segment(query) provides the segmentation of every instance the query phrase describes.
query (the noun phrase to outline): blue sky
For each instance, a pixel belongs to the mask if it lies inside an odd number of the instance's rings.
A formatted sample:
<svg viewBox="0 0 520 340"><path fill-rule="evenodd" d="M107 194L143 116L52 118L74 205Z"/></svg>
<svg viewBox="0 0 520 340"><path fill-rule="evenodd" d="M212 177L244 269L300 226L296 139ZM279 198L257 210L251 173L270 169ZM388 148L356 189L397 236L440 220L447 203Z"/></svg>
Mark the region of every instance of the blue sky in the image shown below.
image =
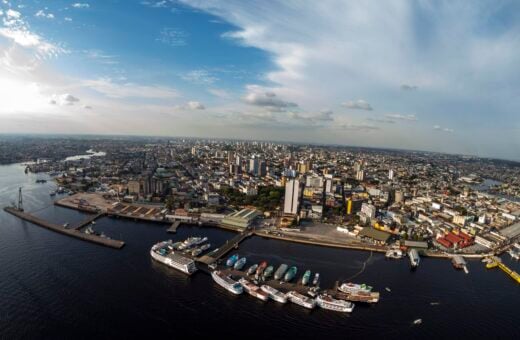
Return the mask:
<svg viewBox="0 0 520 340"><path fill-rule="evenodd" d="M520 3L513 1L326 1L322 2L284 1L107 0L103 1L0 1L0 132L138 134L155 135L248 138L415 149L478 155L520 160L520 95Z"/></svg>

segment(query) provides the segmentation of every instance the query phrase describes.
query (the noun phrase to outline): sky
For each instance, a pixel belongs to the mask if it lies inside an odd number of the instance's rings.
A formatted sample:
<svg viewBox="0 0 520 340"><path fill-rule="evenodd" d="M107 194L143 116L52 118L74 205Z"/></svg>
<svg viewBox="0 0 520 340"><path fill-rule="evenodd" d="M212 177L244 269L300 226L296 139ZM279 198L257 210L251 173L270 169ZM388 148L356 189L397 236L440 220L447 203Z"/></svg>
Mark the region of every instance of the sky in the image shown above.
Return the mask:
<svg viewBox="0 0 520 340"><path fill-rule="evenodd" d="M0 0L0 133L114 134L234 138L424 150L520 160L520 1L428 1L424 0L406 1L340 1L152 0L44 1Z"/></svg>

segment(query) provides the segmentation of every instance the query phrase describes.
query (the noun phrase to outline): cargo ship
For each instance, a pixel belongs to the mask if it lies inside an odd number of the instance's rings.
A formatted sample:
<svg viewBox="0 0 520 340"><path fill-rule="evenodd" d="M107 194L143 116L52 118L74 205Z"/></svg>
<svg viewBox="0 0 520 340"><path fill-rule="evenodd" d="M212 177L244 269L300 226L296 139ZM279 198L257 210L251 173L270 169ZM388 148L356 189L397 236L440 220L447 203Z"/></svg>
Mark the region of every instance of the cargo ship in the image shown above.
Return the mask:
<svg viewBox="0 0 520 340"><path fill-rule="evenodd" d="M289 282L296 276L297 272L297 267L293 266L287 271L287 272L284 277L284 281L287 282Z"/></svg>
<svg viewBox="0 0 520 340"><path fill-rule="evenodd" d="M331 295L323 294L318 296L316 299L316 304L321 308L335 311L342 312L351 313L354 308L354 304L350 302L342 300L334 299Z"/></svg>
<svg viewBox="0 0 520 340"><path fill-rule="evenodd" d="M150 251L151 257L157 261L162 263L168 266L183 272L186 274L190 275L197 271L197 268L194 261L188 258L182 256L174 252L172 242L170 241L164 241L154 245Z"/></svg>
<svg viewBox="0 0 520 340"><path fill-rule="evenodd" d="M241 278L239 281L245 291L250 295L259 299L263 301L267 301L270 295L261 289L256 285L244 278Z"/></svg>
<svg viewBox="0 0 520 340"><path fill-rule="evenodd" d="M275 280L280 280L284 275L288 268L289 267L285 264L281 264L276 271L274 275Z"/></svg>
<svg viewBox="0 0 520 340"><path fill-rule="evenodd" d="M246 262L247 262L246 257L243 257L236 261L233 267L236 270L240 270L245 266Z"/></svg>
<svg viewBox="0 0 520 340"><path fill-rule="evenodd" d="M269 264L265 261L262 261L256 270L256 278L259 279L264 271L268 265Z"/></svg>
<svg viewBox="0 0 520 340"><path fill-rule="evenodd" d="M310 280L311 276L311 271L309 270L307 270L304 274L302 278L302 285L304 285L304 286L308 284Z"/></svg>
<svg viewBox="0 0 520 340"><path fill-rule="evenodd" d="M416 249L411 249L408 253L409 258L411 267L414 269L418 267L420 262L420 258L418 253Z"/></svg>
<svg viewBox="0 0 520 340"><path fill-rule="evenodd" d="M268 294L271 299L277 302L284 304L287 302L287 298L285 294L270 286L266 285L261 285L261 290Z"/></svg>
<svg viewBox="0 0 520 340"><path fill-rule="evenodd" d="M229 291L230 292L236 295L239 295L243 293L243 289L242 285L238 282L234 280L228 275L225 274L220 271L213 271L211 275L212 275L213 280L222 287Z"/></svg>
<svg viewBox="0 0 520 340"><path fill-rule="evenodd" d="M286 294L286 295L289 301L309 309L313 309L316 305L316 301L313 299L305 296L295 291L291 291Z"/></svg>
<svg viewBox="0 0 520 340"><path fill-rule="evenodd" d="M264 280L268 279L272 275L274 271L274 267L273 266L269 266L264 270L263 274L263 278Z"/></svg>
<svg viewBox="0 0 520 340"><path fill-rule="evenodd" d="M234 254L228 258L226 262L226 266L231 267L233 267L236 262L238 261L239 257L239 255L238 254Z"/></svg>
<svg viewBox="0 0 520 340"><path fill-rule="evenodd" d="M247 271L247 275L253 275L258 267L258 264L253 264Z"/></svg>

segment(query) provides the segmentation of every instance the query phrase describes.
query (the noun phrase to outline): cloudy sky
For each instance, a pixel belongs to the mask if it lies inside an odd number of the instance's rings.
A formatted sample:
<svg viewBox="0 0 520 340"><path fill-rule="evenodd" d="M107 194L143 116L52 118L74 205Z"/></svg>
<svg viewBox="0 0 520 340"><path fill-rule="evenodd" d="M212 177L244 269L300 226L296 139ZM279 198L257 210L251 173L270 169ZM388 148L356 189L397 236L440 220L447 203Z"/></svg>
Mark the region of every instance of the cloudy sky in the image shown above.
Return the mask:
<svg viewBox="0 0 520 340"><path fill-rule="evenodd" d="M520 3L516 1L307 1L181 0L177 1L109 0L84 2L0 0L0 133L78 133L218 137L326 143L425 150L478 155L520 160Z"/></svg>

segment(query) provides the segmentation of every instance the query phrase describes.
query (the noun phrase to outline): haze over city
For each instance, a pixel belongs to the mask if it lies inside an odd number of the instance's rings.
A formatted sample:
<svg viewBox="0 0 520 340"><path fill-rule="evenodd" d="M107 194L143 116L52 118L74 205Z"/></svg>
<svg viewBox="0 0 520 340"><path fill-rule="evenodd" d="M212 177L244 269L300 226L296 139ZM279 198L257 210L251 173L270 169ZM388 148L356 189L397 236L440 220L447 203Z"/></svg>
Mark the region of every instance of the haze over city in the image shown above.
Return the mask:
<svg viewBox="0 0 520 340"><path fill-rule="evenodd" d="M288 1L51 1L25 1L1 0L0 8L0 133L46 133L113 134L215 137L339 144L448 152L520 160L520 148L518 115L520 4L514 1L361 1L328 1L320 2Z"/></svg>

